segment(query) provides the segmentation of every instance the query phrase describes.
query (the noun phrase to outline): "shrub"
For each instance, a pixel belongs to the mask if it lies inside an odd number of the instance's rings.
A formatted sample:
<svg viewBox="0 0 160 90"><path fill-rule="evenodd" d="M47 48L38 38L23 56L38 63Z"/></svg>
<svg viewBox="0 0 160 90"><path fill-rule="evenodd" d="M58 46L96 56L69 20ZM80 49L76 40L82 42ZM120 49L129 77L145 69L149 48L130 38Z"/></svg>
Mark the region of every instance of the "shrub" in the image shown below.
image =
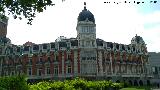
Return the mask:
<svg viewBox="0 0 160 90"><path fill-rule="evenodd" d="M4 89L11 90L28 90L28 87L25 76L23 75L21 76L17 76L5 77L1 77L0 80L0 88L4 88L1 90L6 90Z"/></svg>

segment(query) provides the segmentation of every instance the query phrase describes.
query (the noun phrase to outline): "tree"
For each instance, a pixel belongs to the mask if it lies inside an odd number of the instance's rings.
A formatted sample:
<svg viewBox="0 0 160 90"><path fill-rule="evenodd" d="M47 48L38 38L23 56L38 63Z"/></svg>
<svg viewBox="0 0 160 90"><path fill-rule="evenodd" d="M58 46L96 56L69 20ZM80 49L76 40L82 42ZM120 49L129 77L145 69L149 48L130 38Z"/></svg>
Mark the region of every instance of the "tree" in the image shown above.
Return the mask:
<svg viewBox="0 0 160 90"><path fill-rule="evenodd" d="M47 6L52 6L56 4L53 4L52 0L0 0L0 14L3 16L0 18L4 18L6 15L7 13L8 15L12 14L14 19L15 19L19 18L21 21L22 17L23 17L27 19L28 19L28 20L27 24L32 25L32 21L36 14L37 11L39 13L44 11L44 9L45 11Z"/></svg>

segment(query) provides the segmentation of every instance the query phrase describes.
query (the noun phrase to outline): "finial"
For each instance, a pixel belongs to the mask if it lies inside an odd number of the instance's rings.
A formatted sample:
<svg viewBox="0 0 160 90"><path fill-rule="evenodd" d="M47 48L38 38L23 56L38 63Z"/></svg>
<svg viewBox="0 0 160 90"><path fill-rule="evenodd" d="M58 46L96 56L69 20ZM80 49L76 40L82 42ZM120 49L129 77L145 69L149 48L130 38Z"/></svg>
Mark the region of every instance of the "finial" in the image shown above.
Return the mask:
<svg viewBox="0 0 160 90"><path fill-rule="evenodd" d="M84 2L84 10L88 10L86 8L86 2Z"/></svg>

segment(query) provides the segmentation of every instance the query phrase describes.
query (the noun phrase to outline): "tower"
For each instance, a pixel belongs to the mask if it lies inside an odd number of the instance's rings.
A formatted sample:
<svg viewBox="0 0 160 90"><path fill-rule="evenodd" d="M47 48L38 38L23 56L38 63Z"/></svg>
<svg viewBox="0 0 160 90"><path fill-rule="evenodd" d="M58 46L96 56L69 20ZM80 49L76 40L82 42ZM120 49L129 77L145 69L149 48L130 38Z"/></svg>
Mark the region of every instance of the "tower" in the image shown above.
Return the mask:
<svg viewBox="0 0 160 90"><path fill-rule="evenodd" d="M80 67L81 65L80 71L81 75L96 75L97 73L97 64L96 59L97 55L96 48L97 47L96 42L96 27L94 15L88 10L87 11L86 4L84 1L84 8L79 14L77 22L77 28L76 26L77 33L78 47L79 47L81 51L80 52Z"/></svg>
<svg viewBox="0 0 160 90"><path fill-rule="evenodd" d="M78 18L77 25L76 30L77 28L77 36L79 43L79 47L82 48L95 48L96 46L96 27L94 15L88 10L87 11L86 4L84 1L84 9L83 9L81 13L80 11Z"/></svg>

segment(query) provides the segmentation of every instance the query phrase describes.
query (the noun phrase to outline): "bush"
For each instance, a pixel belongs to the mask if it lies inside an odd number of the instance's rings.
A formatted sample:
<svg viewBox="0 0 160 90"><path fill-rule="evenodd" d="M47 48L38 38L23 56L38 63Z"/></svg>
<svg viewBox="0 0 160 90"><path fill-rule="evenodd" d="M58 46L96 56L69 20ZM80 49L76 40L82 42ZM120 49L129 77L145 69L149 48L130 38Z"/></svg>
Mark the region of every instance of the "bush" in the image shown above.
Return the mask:
<svg viewBox="0 0 160 90"><path fill-rule="evenodd" d="M0 90L28 90L28 87L25 76L23 75L21 76L17 76L5 77L1 77L0 80Z"/></svg>
<svg viewBox="0 0 160 90"><path fill-rule="evenodd" d="M29 84L30 90L108 90L110 88L117 90L125 86L124 85L123 83L114 83L110 81L88 81L83 79L77 78L73 80L65 80L64 82L60 81L48 82L40 82L36 84L30 85Z"/></svg>

